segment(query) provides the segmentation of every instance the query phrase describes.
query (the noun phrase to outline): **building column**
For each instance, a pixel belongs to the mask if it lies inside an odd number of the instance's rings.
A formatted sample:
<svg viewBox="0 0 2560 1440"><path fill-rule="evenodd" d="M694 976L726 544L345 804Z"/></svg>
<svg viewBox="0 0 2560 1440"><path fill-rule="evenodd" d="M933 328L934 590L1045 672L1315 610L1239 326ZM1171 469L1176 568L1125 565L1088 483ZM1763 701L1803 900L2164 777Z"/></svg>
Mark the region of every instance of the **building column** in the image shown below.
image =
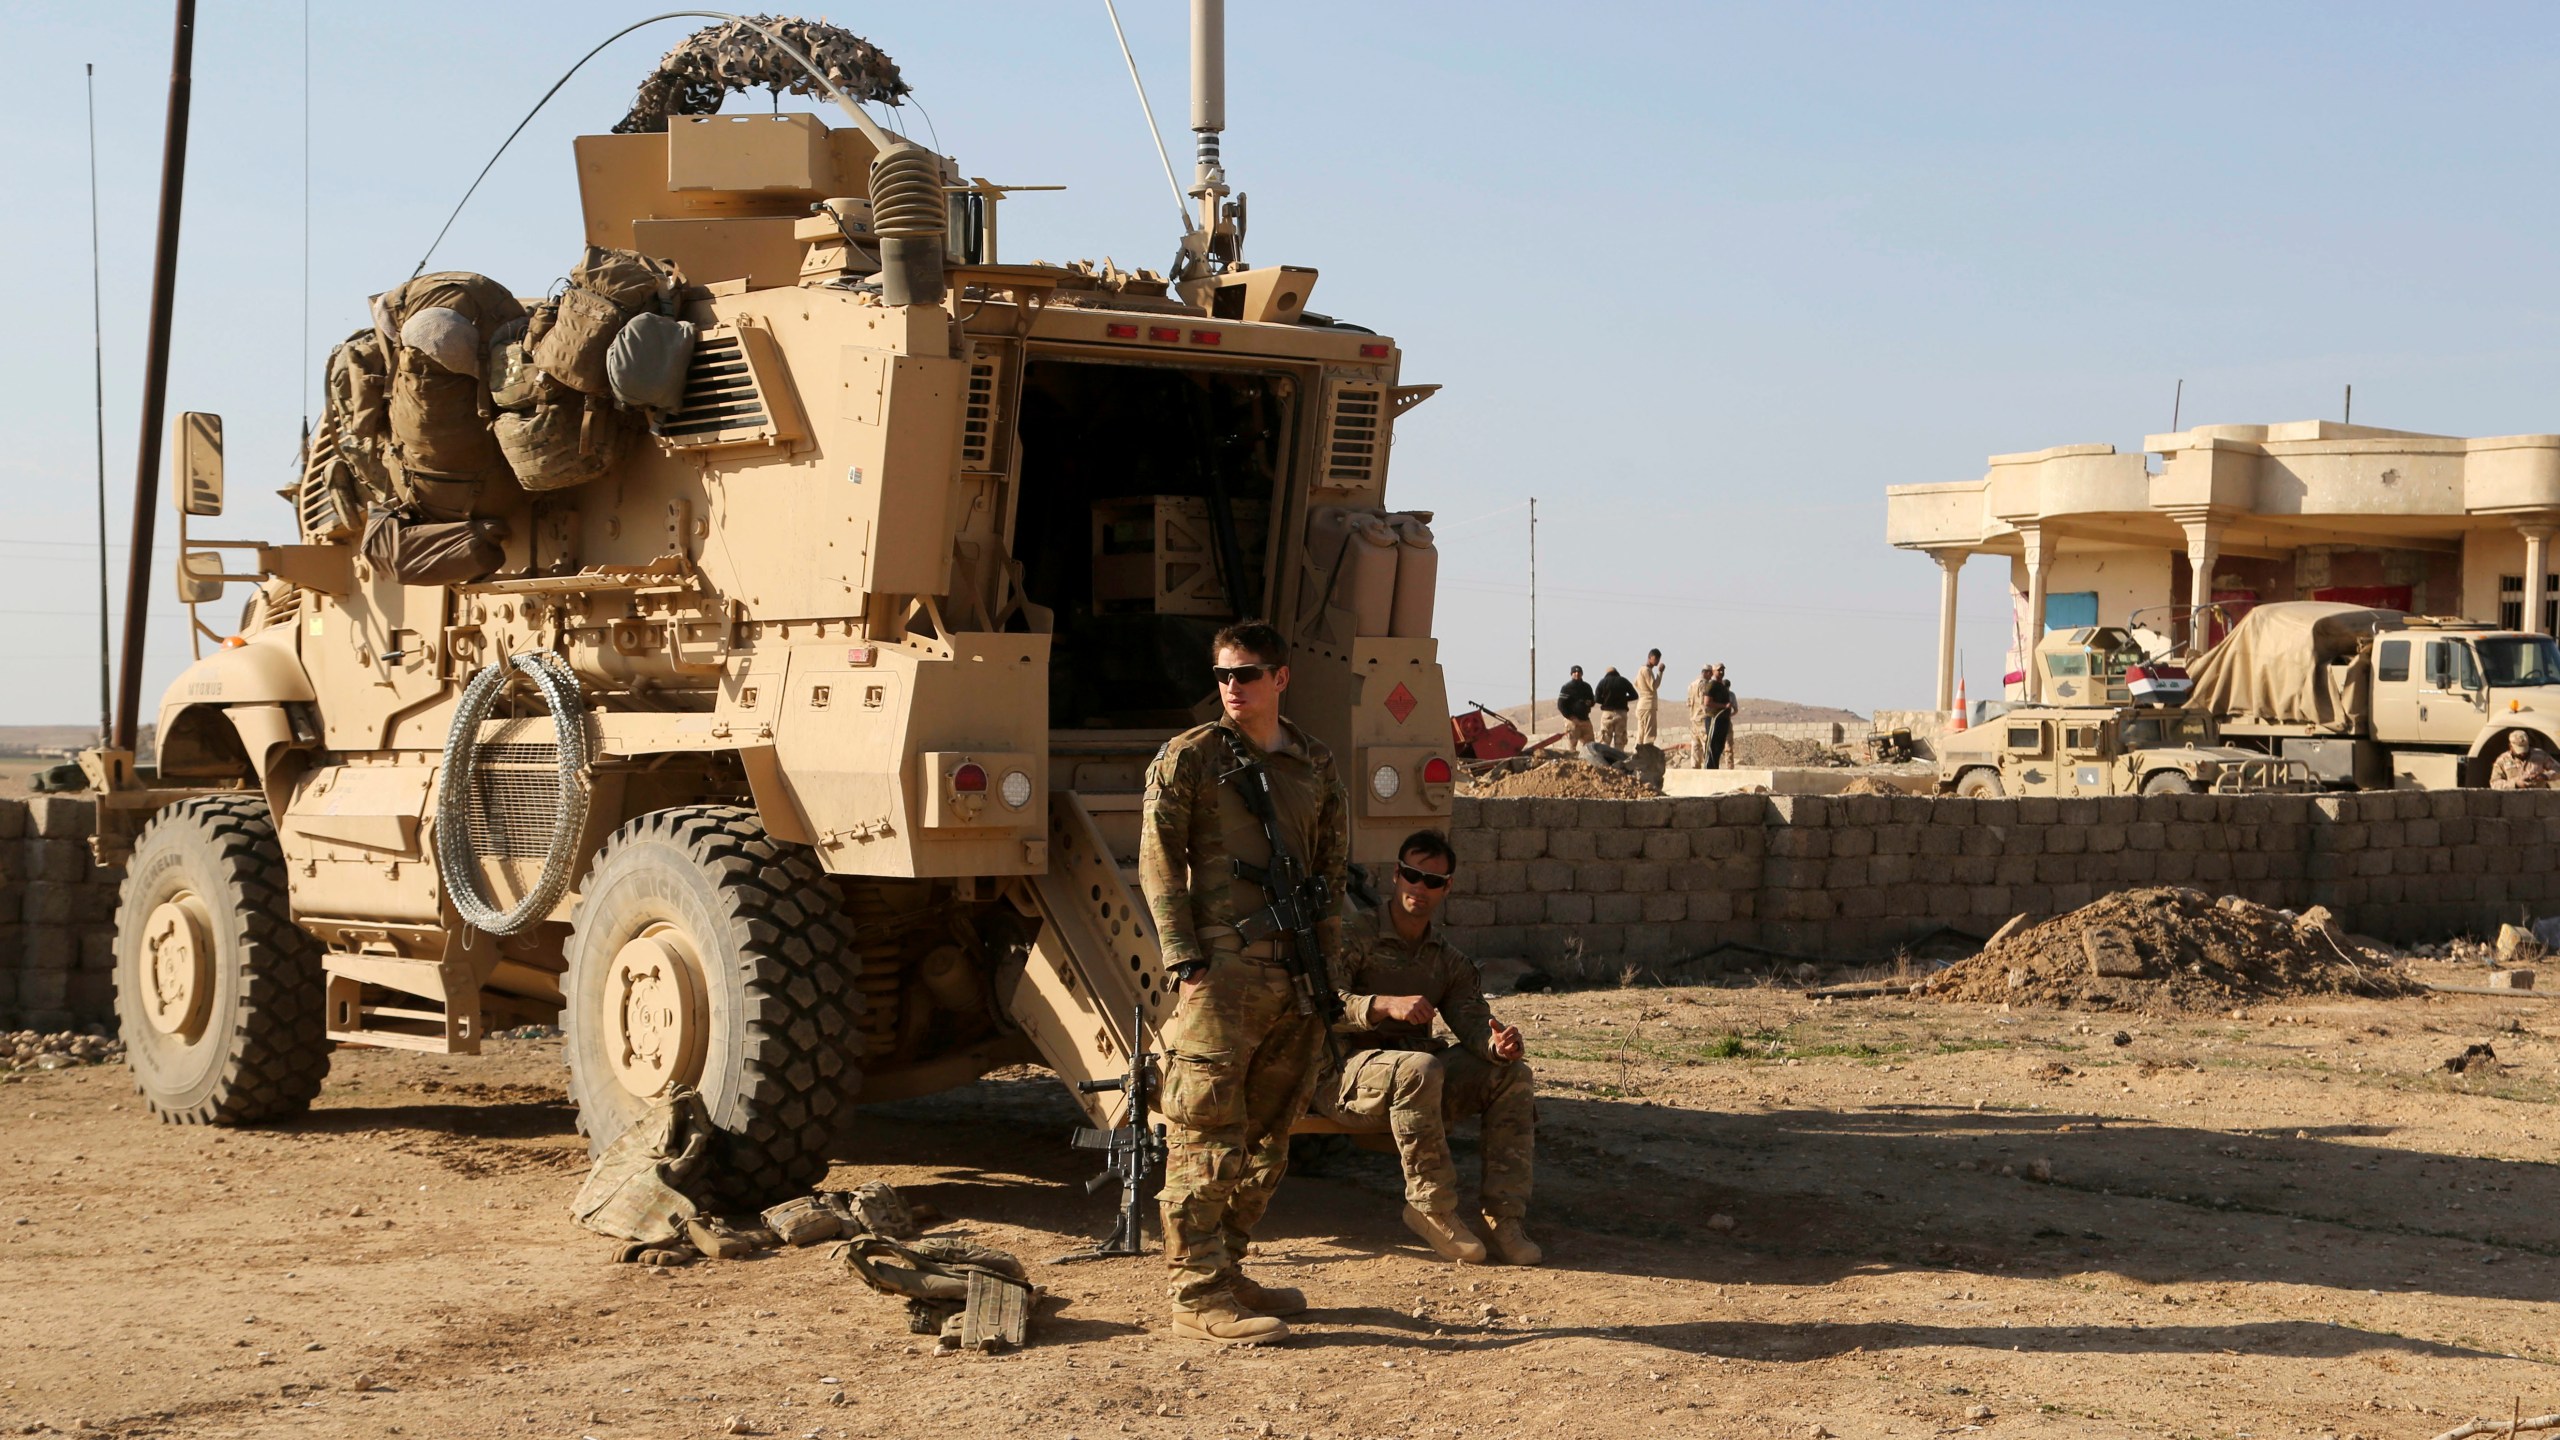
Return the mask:
<svg viewBox="0 0 2560 1440"><path fill-rule="evenodd" d="M2525 524L2517 527L2525 542L2525 572L2523 578L2523 602L2520 629L2532 634L2546 634L2543 622L2546 595L2545 580L2548 561L2548 543L2556 530L2549 524Z"/></svg>
<svg viewBox="0 0 2560 1440"><path fill-rule="evenodd" d="M2021 663L2024 676L2024 696L2029 703L2042 701L2043 682L2035 655L2045 632L2048 568L2052 549L2038 526L2018 526L2029 583L2027 632L2021 639Z"/></svg>
<svg viewBox="0 0 2560 1440"><path fill-rule="evenodd" d="M2218 563L2222 526L2218 518L2207 516L2178 519L2187 541L2187 556L2191 569L2188 649L2191 657L2202 653L2208 639L2204 609L2212 603L2214 569Z"/></svg>
<svg viewBox="0 0 2560 1440"><path fill-rule="evenodd" d="M1953 710L1956 684L1956 657L1957 611L1959 590L1958 573L1970 552L1958 549L1936 549L1928 552L1942 570L1938 658L1936 674L1936 708L1942 716Z"/></svg>

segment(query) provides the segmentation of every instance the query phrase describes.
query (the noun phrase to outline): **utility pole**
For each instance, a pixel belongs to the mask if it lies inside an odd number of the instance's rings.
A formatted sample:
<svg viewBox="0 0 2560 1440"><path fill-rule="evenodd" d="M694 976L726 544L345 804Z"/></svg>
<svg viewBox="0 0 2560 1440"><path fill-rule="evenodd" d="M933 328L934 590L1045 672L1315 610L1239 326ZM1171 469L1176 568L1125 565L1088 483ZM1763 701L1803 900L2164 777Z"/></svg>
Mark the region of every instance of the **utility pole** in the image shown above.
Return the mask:
<svg viewBox="0 0 2560 1440"><path fill-rule="evenodd" d="M1534 740L1538 723L1536 719L1540 691L1537 665L1536 586L1536 499L1533 495L1529 500L1528 542L1529 598L1528 654L1531 683L1529 692L1527 732Z"/></svg>
<svg viewBox="0 0 2560 1440"><path fill-rule="evenodd" d="M2342 419L2342 423L2352 424L2352 383L2345 385Z"/></svg>

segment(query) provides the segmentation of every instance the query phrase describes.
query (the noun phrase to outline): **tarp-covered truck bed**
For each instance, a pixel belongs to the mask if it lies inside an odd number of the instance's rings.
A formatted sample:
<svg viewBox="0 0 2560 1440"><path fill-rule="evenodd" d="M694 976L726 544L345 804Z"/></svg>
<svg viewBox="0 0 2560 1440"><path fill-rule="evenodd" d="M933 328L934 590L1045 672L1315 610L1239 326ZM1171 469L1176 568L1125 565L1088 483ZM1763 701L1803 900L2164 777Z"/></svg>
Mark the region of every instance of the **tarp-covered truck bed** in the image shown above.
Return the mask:
<svg viewBox="0 0 2560 1440"><path fill-rule="evenodd" d="M2228 722L2305 726L2322 733L2355 734L2370 730L2373 634L2403 628L2407 618L2403 612L2328 602L2271 602L2251 609L2225 639L2191 666L2192 689L2184 708L2214 714Z"/></svg>

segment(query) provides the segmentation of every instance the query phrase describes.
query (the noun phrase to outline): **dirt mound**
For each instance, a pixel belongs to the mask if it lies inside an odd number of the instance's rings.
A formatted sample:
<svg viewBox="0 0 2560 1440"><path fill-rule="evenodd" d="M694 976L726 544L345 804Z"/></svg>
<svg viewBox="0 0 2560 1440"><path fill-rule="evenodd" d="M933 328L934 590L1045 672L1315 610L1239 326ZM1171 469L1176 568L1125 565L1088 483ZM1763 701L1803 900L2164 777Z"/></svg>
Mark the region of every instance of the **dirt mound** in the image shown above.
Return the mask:
<svg viewBox="0 0 2560 1440"><path fill-rule="evenodd" d="M1842 795L1874 795L1897 796L1917 793L1905 788L1896 786L1872 776L1859 776L1850 780L1838 793Z"/></svg>
<svg viewBox="0 0 2560 1440"><path fill-rule="evenodd" d="M2218 900L2187 887L2122 891L2062 916L2015 930L1933 979L1928 991L1939 999L2155 1012L2218 1012L2256 1001L2309 994L2395 996L2419 988L2385 958L2370 954L2349 941L2321 909L2299 917L2233 896Z"/></svg>
<svg viewBox="0 0 2560 1440"><path fill-rule="evenodd" d="M1766 733L1745 731L1735 736L1733 742L1734 764L1740 767L1842 767L1853 763L1844 750L1820 741L1788 738Z"/></svg>
<svg viewBox="0 0 2560 1440"><path fill-rule="evenodd" d="M1538 762L1516 769L1507 768L1475 777L1463 784L1460 793L1476 797L1509 798L1521 797L1622 799L1648 798L1661 793L1633 776L1579 759L1563 758Z"/></svg>

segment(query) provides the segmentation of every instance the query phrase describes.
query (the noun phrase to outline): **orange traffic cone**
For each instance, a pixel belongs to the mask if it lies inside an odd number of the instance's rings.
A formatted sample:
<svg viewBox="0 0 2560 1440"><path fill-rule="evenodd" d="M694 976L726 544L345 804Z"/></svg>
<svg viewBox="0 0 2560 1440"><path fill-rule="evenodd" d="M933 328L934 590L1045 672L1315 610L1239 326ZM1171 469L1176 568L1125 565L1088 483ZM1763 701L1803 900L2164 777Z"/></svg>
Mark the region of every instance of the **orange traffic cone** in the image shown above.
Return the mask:
<svg viewBox="0 0 2560 1440"><path fill-rule="evenodd" d="M1963 676L1958 676L1955 697L1955 708L1948 727L1950 733L1964 732L1968 727L1969 707L1965 682Z"/></svg>

